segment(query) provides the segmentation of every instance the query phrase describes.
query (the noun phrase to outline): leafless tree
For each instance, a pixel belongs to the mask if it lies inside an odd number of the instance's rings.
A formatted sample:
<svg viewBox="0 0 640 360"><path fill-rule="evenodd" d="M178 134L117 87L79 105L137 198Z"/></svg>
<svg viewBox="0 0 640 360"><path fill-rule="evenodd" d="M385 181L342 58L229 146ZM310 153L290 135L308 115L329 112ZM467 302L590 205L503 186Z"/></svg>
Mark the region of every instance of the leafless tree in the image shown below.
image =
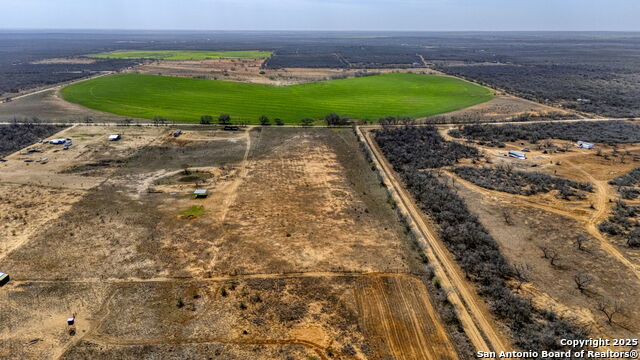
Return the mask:
<svg viewBox="0 0 640 360"><path fill-rule="evenodd" d="M405 126L413 126L416 124L416 120L414 118L408 117L402 117L401 119L400 117L400 122Z"/></svg>
<svg viewBox="0 0 640 360"><path fill-rule="evenodd" d="M503 208L502 213L505 223L506 224L510 226L513 225L513 219L511 214L508 210L504 209Z"/></svg>
<svg viewBox="0 0 640 360"><path fill-rule="evenodd" d="M578 250L585 251L586 249L585 245L588 243L588 238L582 234L577 235L574 242L575 243L578 249Z"/></svg>
<svg viewBox="0 0 640 360"><path fill-rule="evenodd" d="M603 313L606 317L609 325L612 325L614 316L622 311L622 304L618 301L610 301L603 298L598 301L597 310Z"/></svg>
<svg viewBox="0 0 640 360"><path fill-rule="evenodd" d="M529 278L531 273L529 265L525 263L519 263L521 264L516 264L513 266L514 278L517 283L516 286L517 289L520 289L524 283L529 281Z"/></svg>
<svg viewBox="0 0 640 360"><path fill-rule="evenodd" d="M544 258L549 260L551 265L553 266L557 266L557 262L559 261L559 255L557 251L551 248L544 246L540 248L542 250Z"/></svg>
<svg viewBox="0 0 640 360"><path fill-rule="evenodd" d="M581 270L576 273L573 278L577 288L583 293L586 289L594 280L593 276L586 272Z"/></svg>

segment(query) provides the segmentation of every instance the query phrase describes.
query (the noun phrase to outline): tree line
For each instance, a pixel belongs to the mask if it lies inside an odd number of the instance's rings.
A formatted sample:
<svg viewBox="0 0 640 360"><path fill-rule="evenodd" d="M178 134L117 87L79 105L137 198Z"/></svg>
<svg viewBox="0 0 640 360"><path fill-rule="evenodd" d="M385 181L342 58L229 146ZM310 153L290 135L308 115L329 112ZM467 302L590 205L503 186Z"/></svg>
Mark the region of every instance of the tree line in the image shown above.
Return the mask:
<svg viewBox="0 0 640 360"><path fill-rule="evenodd" d="M618 121L572 122L549 122L529 124L483 125L468 125L458 129L454 129L449 132L452 137L495 143L512 142L520 140L524 140L534 143L542 140L553 139L613 144L632 143L640 142L640 125L622 120Z"/></svg>
<svg viewBox="0 0 640 360"><path fill-rule="evenodd" d="M515 345L522 349L558 350L565 349L557 343L557 339L581 339L587 335L584 331L559 318L554 312L533 307L530 302L517 294L510 286L508 282L517 278L519 273L516 267L512 267L501 253L498 244L453 189L438 177L432 169L450 165L463 158L472 158L478 155L477 149L468 146L446 141L439 135L435 127L405 127L399 128L376 130L375 138L384 154L389 160L422 210L426 212L438 226L439 236L453 254L468 278L476 284L480 295L487 300L493 313L507 325L510 330Z"/></svg>
<svg viewBox="0 0 640 360"><path fill-rule="evenodd" d="M640 214L640 206L631 206L620 199L612 209L612 215L605 221L599 225L599 230L604 233L614 236L619 236L626 240L626 244L630 247L640 247L640 223L637 219Z"/></svg>
<svg viewBox="0 0 640 360"><path fill-rule="evenodd" d="M617 186L619 192L623 199L629 200L633 200L640 197L640 189L637 188L640 187L640 168L636 168L631 171L627 174L614 179L609 182L610 185Z"/></svg>
<svg viewBox="0 0 640 360"><path fill-rule="evenodd" d="M42 125L33 123L35 124L22 124L0 125L0 157L8 155L40 140L48 137L66 128L66 126L48 125Z"/></svg>

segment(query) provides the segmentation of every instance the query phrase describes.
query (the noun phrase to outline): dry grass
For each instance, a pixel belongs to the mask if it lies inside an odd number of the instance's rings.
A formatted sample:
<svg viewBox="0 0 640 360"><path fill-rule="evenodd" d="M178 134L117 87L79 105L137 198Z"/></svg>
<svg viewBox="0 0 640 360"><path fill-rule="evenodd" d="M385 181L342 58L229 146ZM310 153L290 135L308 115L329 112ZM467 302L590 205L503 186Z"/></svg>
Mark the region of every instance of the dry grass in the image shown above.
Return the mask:
<svg viewBox="0 0 640 360"><path fill-rule="evenodd" d="M569 152L539 151L535 143L508 143L505 149L482 148L491 163L482 166L508 165L520 170L539 171L577 181L594 183L594 193L587 193L587 199L582 201L565 201L551 194L528 196L515 195L484 189L457 178L455 182L458 192L500 245L502 251L511 263L528 268L529 278L521 288L522 294L532 299L537 306L548 308L590 329L591 336L609 338L632 337L640 331L637 308L640 304L634 294L640 291L640 279L636 270L640 262L640 254L617 239L608 238L597 230L597 225L607 217L617 195L608 181L638 166L631 155L639 153L640 147L636 144L618 146L616 151L611 146L599 145L602 156L597 156L597 150L586 150L569 147ZM604 302L621 304L622 311L615 316L613 324L609 324L606 317L598 308L598 304ZM526 162L505 157L506 151L524 147L532 149ZM575 277L577 273L587 273L593 280L582 291L577 288ZM586 239L584 250L578 250L576 240L579 236ZM557 254L557 259L552 263L543 250ZM553 141L559 149L564 149L564 141ZM621 155L628 151L630 153L622 163Z"/></svg>
<svg viewBox="0 0 640 360"><path fill-rule="evenodd" d="M382 359L387 355L385 338L397 338L395 349L407 349L406 358L418 359L441 348L456 357L422 282L408 274L373 275L364 273L389 271L405 273L417 271L418 262L371 167L360 154L355 136L348 130L278 128L227 133L220 131L186 131L179 139L172 138L167 130L150 128L122 128L123 140L114 143L104 140L112 129L76 126L63 134L74 139L74 146L65 152L52 147L43 148L48 165L26 163L16 155L3 164L0 209L19 214L0 234L7 237L14 229L21 240L10 242L1 251L3 271L10 273L13 280L0 291L0 317L7 320L0 324L1 357L26 358L79 358L202 357L271 359L276 358L357 358ZM190 195L196 185L181 179L186 162L194 173L205 174L198 185L210 191L207 199L195 199ZM363 317L374 311L394 327L362 327ZM384 305L367 300L358 306L353 297L373 290ZM182 210L200 206L207 210L197 218L180 216ZM76 313L76 325L68 328L65 319ZM26 185L3 185L8 181L19 180ZM372 289L371 284L392 284ZM428 330L428 340L419 329Z"/></svg>

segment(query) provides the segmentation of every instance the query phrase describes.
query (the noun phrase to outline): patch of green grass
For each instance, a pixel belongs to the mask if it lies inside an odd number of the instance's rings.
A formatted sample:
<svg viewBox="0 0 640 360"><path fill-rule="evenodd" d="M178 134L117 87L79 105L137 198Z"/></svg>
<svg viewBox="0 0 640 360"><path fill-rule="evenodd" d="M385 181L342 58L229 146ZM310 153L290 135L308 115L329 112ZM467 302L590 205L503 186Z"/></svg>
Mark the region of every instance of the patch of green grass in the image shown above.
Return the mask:
<svg viewBox="0 0 640 360"><path fill-rule="evenodd" d="M167 60L197 60L220 59L262 59L270 57L272 53L267 51L197 51L175 50L164 50L162 51L116 51L85 55L88 57L102 59L144 59Z"/></svg>
<svg viewBox="0 0 640 360"><path fill-rule="evenodd" d="M204 206L193 206L187 210L180 212L180 215L186 217L199 217L203 215L205 211L205 210Z"/></svg>
<svg viewBox="0 0 640 360"><path fill-rule="evenodd" d="M398 116L421 117L454 111L490 100L494 96L489 89L455 78L430 75L391 73L381 75L311 83L289 86L275 86L271 85L135 74L112 75L70 85L62 90L63 97L68 101L94 109L126 116L151 119L160 116L174 121L199 122L201 115L212 115L215 119L220 114L230 114L233 122L258 123L258 118L264 114L271 119L280 118L286 123L297 123L304 117L317 119L333 112L356 119L376 119L386 116Z"/></svg>

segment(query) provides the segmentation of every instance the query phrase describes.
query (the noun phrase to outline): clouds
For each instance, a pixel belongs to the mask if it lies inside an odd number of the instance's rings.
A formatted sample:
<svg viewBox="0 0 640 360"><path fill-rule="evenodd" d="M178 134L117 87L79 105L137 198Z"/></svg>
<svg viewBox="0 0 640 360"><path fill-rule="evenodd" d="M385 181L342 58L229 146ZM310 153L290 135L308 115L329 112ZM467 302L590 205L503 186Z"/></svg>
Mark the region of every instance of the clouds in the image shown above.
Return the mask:
<svg viewBox="0 0 640 360"><path fill-rule="evenodd" d="M640 30L640 26L635 18L640 12L640 2L633 0L611 0L604 2L597 0L393 0L280 0L276 1L252 0L21 0L4 3L0 15L0 26L4 28L123 29L265 30L595 30Z"/></svg>

